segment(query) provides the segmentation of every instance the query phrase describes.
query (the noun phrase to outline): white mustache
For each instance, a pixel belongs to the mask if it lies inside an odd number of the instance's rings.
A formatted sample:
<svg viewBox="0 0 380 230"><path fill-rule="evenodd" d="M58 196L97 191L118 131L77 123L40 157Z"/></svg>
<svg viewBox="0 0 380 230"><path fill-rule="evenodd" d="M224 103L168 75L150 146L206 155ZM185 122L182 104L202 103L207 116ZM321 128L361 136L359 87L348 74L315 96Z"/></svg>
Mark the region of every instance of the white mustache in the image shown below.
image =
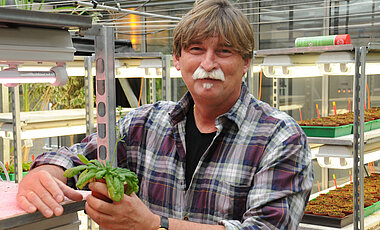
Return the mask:
<svg viewBox="0 0 380 230"><path fill-rule="evenodd" d="M199 79L203 79L207 78L214 79L218 80L225 81L224 73L223 72L220 68L209 72L205 71L202 67L199 66L193 74L193 78L194 80Z"/></svg>

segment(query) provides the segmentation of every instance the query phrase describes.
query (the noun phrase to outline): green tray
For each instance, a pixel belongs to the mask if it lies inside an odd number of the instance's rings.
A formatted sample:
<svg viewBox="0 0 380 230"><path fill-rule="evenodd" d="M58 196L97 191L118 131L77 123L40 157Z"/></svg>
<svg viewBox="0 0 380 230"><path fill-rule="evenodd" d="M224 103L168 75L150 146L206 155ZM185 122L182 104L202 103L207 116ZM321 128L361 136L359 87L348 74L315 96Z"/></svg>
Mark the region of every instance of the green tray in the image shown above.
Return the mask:
<svg viewBox="0 0 380 230"><path fill-rule="evenodd" d="M370 121L371 125L371 130L379 129L380 127L380 119L375 119L377 120Z"/></svg>
<svg viewBox="0 0 380 230"><path fill-rule="evenodd" d="M372 130L372 126L374 121L367 121L369 122L365 122L364 125L364 132L366 132ZM353 127L351 133L352 135L353 133ZM352 124L349 125L354 126ZM358 128L359 130L359 127Z"/></svg>
<svg viewBox="0 0 380 230"><path fill-rule="evenodd" d="M15 181L15 174L14 173L10 173L9 175L10 181ZM0 173L0 177L4 180L6 180L6 177L4 173ZM25 177L25 175L29 172L23 172L23 177Z"/></svg>
<svg viewBox="0 0 380 230"><path fill-rule="evenodd" d="M364 208L364 216L366 217L372 214L378 210L380 210L380 201L377 202L368 207Z"/></svg>
<svg viewBox="0 0 380 230"><path fill-rule="evenodd" d="M301 127L307 136L312 137L338 137L351 134L352 132L352 127L353 127L350 123L349 125L345 125L336 127L332 127L314 126L301 126Z"/></svg>

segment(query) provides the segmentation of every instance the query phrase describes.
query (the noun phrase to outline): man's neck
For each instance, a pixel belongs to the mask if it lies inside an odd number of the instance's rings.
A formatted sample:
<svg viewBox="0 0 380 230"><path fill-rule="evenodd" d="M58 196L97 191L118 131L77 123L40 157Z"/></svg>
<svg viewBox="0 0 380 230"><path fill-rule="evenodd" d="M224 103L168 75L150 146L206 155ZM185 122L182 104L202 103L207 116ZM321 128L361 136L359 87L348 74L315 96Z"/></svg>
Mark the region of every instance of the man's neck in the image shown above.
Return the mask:
<svg viewBox="0 0 380 230"><path fill-rule="evenodd" d="M217 131L217 129L215 126L215 121L218 116L227 112L229 110L227 109L221 109L221 107L214 108L211 106L203 106L200 104L195 104L193 110L194 108L194 117L196 125L198 129L201 133L211 133Z"/></svg>

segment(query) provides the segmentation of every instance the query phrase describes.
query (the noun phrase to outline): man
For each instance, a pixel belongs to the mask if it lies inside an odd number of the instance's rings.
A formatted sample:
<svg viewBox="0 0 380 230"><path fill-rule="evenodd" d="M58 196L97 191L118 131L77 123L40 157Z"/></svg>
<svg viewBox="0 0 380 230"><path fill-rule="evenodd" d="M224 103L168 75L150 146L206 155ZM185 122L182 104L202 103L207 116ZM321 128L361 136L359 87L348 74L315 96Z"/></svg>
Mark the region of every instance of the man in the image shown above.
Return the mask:
<svg viewBox="0 0 380 230"><path fill-rule="evenodd" d="M180 71L189 91L179 102L161 102L141 107L131 112L121 121L120 135L125 137L123 143L118 144L118 165L134 171L138 175L140 189L138 193L126 196L119 202L108 203L89 195L86 204L86 213L104 229L156 229L160 227L174 229L296 229L301 218L312 187L312 167L310 150L304 133L291 117L254 98L248 91L242 80L250 65L253 52L253 32L246 17L226 0L205 0L197 2L193 9L185 15L174 30L173 58L175 67ZM20 183L17 199L21 207L29 212L40 211L47 217L62 214L63 210L59 204L64 195L73 200L80 200L82 196L64 184L72 185L76 182L62 177L63 170L80 164L75 154L83 154L89 158L96 158L96 134L69 148L63 148L54 153L46 153L38 157L33 164L34 169ZM105 184L96 182L89 185L90 189L108 196Z"/></svg>

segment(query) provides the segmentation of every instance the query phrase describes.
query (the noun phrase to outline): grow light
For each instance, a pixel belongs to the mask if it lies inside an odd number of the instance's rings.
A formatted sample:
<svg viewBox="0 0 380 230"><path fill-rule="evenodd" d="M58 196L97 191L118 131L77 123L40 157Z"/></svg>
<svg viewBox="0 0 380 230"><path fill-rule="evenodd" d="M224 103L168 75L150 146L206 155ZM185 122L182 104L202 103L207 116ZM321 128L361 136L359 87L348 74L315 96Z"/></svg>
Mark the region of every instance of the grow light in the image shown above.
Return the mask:
<svg viewBox="0 0 380 230"><path fill-rule="evenodd" d="M8 87L14 87L21 83L49 83L55 86L61 86L67 83L68 78L66 70L64 66L60 65L55 66L50 69L50 71L18 71L16 66L11 64L9 69L3 70L5 71L0 71L0 83Z"/></svg>

